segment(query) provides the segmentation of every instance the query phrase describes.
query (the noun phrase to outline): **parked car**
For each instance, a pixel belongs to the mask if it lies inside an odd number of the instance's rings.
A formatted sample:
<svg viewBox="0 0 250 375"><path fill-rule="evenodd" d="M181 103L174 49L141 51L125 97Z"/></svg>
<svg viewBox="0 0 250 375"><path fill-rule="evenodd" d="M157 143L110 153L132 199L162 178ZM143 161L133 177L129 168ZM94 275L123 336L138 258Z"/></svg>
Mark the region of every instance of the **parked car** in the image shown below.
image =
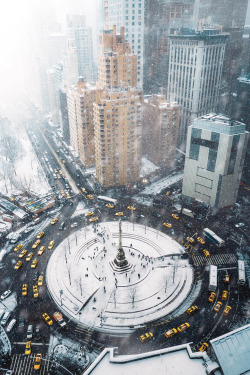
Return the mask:
<svg viewBox="0 0 250 375"><path fill-rule="evenodd" d="M0 299L1 297L1 300L3 300L7 298L11 293L11 290L7 290L1 295Z"/></svg>
<svg viewBox="0 0 250 375"><path fill-rule="evenodd" d="M16 319L12 319L8 325L6 329L6 331L7 333L11 331L16 323Z"/></svg>

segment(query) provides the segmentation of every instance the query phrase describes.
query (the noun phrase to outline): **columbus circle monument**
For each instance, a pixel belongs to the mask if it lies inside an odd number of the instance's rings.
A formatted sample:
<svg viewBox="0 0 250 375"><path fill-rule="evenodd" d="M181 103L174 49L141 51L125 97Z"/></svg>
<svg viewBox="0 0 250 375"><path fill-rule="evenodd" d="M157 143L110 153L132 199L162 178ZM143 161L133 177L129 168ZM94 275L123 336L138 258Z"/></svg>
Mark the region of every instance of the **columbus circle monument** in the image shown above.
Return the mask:
<svg viewBox="0 0 250 375"><path fill-rule="evenodd" d="M147 325L151 322L163 317L179 315L185 311L192 303L191 291L193 286L193 269L187 259L183 259L182 255L184 251L183 247L169 236L153 228L125 221L113 221L89 225L72 233L62 242L55 249L49 260L46 273L46 279L49 292L62 313L79 325L113 335L125 335L136 329Z"/></svg>

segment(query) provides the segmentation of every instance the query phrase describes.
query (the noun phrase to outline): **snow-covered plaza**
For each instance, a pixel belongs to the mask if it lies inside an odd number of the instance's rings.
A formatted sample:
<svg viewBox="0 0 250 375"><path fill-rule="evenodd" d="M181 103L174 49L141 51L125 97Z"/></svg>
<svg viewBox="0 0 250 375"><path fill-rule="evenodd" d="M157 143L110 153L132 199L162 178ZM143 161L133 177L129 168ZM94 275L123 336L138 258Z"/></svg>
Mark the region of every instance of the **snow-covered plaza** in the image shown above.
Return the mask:
<svg viewBox="0 0 250 375"><path fill-rule="evenodd" d="M75 231L54 250L47 267L46 278L49 292L61 311L71 319L83 326L112 334L125 334L152 321L173 313L183 302L190 292L193 282L193 270L187 260L182 259L181 255L184 251L181 245L165 234L150 227L123 221L122 226L122 246L128 265L126 269L120 271L114 267L114 260L117 256L119 244L119 221L93 224Z"/></svg>

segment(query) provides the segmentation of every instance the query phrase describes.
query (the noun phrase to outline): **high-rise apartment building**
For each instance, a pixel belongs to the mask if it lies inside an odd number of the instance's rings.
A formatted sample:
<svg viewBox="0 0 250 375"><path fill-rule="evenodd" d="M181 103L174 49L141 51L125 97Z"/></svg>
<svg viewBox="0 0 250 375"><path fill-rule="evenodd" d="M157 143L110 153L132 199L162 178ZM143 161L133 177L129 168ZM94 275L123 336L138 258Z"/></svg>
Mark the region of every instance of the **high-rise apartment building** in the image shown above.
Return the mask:
<svg viewBox="0 0 250 375"><path fill-rule="evenodd" d="M104 0L103 4L104 8L104 17L105 29L112 29L113 26L116 25L118 29L125 26L125 39L130 45L132 54L138 55L137 70L137 79L138 85L141 89L143 86L143 64L144 42L144 0Z"/></svg>
<svg viewBox="0 0 250 375"><path fill-rule="evenodd" d="M187 28L197 28L196 8L196 4L195 0L145 0L144 23L144 71L143 88L145 94L159 93L161 88L167 88L168 76L169 46L169 37L172 33L172 29L177 29L182 27Z"/></svg>
<svg viewBox="0 0 250 375"><path fill-rule="evenodd" d="M121 89L112 90L100 90L97 95L96 101L94 104L95 144L96 160L96 177L100 184L105 188L117 186L125 186L132 185L139 180L139 174L141 162L141 92L133 88Z"/></svg>
<svg viewBox="0 0 250 375"><path fill-rule="evenodd" d="M67 95L68 111L69 122L70 144L74 149L77 155L79 155L81 161L85 167L92 167L95 163L95 152L94 135L93 112L93 104L96 98L96 88L87 83L81 78L80 81L68 91Z"/></svg>
<svg viewBox="0 0 250 375"><path fill-rule="evenodd" d="M213 29L205 29L207 30L196 32L193 30L186 30L170 36L169 58L168 91L167 89L168 101L176 101L181 107L181 112L179 128L179 144L185 143L187 128L195 118L215 110L217 105L221 80L227 34L222 34L219 30Z"/></svg>
<svg viewBox="0 0 250 375"><path fill-rule="evenodd" d="M131 53L129 45L125 40L124 28L121 28L120 35L116 35L116 29L115 25L111 31L104 30L100 37L100 51L98 89L96 100L94 107L95 143L96 169L96 176L101 185L105 187L122 186L133 184L138 181L141 158L141 112L142 92L136 88L137 84L137 59L135 55Z"/></svg>
<svg viewBox="0 0 250 375"><path fill-rule="evenodd" d="M85 16L81 14L82 15L72 15L68 16L67 25L67 40L68 48L67 65L68 75L75 77L82 77L88 82L93 82L94 78L93 73L93 56L92 35L91 28L87 27L85 19Z"/></svg>
<svg viewBox="0 0 250 375"><path fill-rule="evenodd" d="M100 49L98 69L98 88L103 89L111 89L119 87L137 87L137 56L131 53L129 43L125 42L124 28L121 28L121 34L116 36L116 25L110 30L104 30L100 35L99 39L100 45Z"/></svg>
<svg viewBox="0 0 250 375"><path fill-rule="evenodd" d="M163 167L173 167L175 163L175 158L178 136L178 128L180 112L180 108L178 104L173 102L167 102L165 95L155 95L144 98L143 106L142 127L142 148L143 156L147 157L152 162L158 166Z"/></svg>
<svg viewBox="0 0 250 375"><path fill-rule="evenodd" d="M242 173L249 134L245 129L245 124L231 119L227 116L212 114L208 114L194 120L193 125L188 127L187 144L182 193L185 199L191 201L195 199L205 202L216 210L232 205L236 202Z"/></svg>

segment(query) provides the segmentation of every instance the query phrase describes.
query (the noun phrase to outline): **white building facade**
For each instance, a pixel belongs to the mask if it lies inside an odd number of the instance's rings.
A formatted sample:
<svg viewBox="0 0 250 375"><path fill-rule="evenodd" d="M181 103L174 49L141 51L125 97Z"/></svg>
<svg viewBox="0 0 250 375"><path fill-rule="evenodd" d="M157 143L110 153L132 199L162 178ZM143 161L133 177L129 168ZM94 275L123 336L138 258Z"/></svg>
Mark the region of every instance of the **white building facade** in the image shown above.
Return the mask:
<svg viewBox="0 0 250 375"><path fill-rule="evenodd" d="M249 134L245 129L245 124L233 120L223 115L210 114L194 119L193 125L189 126L188 130L186 154L184 172L183 186L182 190L183 198L191 201L195 199L202 201L206 203L216 210L233 205L236 202L242 173Z"/></svg>
<svg viewBox="0 0 250 375"><path fill-rule="evenodd" d="M219 30L209 29L202 32L195 32L190 29L188 33L170 36L169 61L168 84L167 95L168 101L176 101L181 107L181 112L179 130L179 144L184 143L186 139L187 128L195 118L207 113L216 111L221 81L223 64L227 34L221 34Z"/></svg>
<svg viewBox="0 0 250 375"><path fill-rule="evenodd" d="M144 42L144 0L104 0L103 4L104 8L104 15L105 29L112 29L115 24L119 31L121 27L125 27L125 39L129 44L131 48L131 53L138 56L137 69L137 75L138 87L141 88L143 87L143 64Z"/></svg>

